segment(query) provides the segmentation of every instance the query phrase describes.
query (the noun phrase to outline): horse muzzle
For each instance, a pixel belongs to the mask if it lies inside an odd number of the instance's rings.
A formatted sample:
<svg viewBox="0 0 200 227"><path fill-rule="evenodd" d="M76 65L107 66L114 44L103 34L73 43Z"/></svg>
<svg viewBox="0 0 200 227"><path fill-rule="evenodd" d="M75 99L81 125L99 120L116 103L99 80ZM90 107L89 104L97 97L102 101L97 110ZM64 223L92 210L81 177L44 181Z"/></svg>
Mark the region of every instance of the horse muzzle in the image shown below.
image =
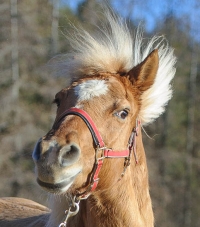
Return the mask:
<svg viewBox="0 0 200 227"><path fill-rule="evenodd" d="M80 148L76 143L72 142L63 146L59 145L59 143L55 140L50 141L46 140L39 139L34 148L32 155L33 160L37 163L38 162L47 162L48 165L55 163L59 164L62 167L70 166L77 162L79 158L81 153L81 149Z"/></svg>
<svg viewBox="0 0 200 227"><path fill-rule="evenodd" d="M35 163L35 166L38 184L43 188L51 192L59 192L66 191L72 184L76 177L81 171L81 167L77 167L76 163L77 163L79 159L81 154L81 150L78 144L74 142L70 142L64 145L60 145L56 139L48 140L40 138L36 144L32 154L32 157Z"/></svg>

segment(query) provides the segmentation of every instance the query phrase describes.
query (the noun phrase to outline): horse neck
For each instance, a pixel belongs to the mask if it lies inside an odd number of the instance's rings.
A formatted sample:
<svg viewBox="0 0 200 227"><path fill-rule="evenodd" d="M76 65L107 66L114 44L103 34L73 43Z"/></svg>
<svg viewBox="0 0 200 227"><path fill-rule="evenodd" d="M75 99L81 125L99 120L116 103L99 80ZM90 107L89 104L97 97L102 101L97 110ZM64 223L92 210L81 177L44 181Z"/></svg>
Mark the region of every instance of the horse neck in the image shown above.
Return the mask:
<svg viewBox="0 0 200 227"><path fill-rule="evenodd" d="M145 226L152 227L154 222L152 207L151 201L149 193L148 175L145 152L142 141L141 130L137 138L137 147L138 165L136 163L134 155L132 155L131 164L127 169L123 178L119 182L118 180L121 173L121 169L120 164L117 164L117 162L123 162L118 159L109 159L110 164L107 172L105 169L104 178L101 177L99 183L101 187L101 182L105 182L105 184L83 203L83 207L80 211L80 215L83 219L78 227L82 226L89 227L95 226L100 227L117 227L143 227ZM102 174L104 169L104 165L102 168Z"/></svg>
<svg viewBox="0 0 200 227"><path fill-rule="evenodd" d="M92 226L101 227L127 227L132 226L143 227L145 226L152 227L154 222L151 201L149 193L148 176L146 161L142 140L141 131L137 139L137 154L139 162L136 165L134 156L132 154L131 166L127 168L124 177L119 181L117 181L118 177L113 178L113 173L117 173L118 166L117 163L120 160L113 160L109 159L110 164L108 173L107 171L104 179L100 178L99 187L87 200L80 202L80 210L78 214L70 219L69 220L67 227L94 227ZM64 217L64 210L68 208L64 201L55 200L51 218L53 224L48 226L55 226L59 224ZM103 166L102 170L102 176L105 170Z"/></svg>

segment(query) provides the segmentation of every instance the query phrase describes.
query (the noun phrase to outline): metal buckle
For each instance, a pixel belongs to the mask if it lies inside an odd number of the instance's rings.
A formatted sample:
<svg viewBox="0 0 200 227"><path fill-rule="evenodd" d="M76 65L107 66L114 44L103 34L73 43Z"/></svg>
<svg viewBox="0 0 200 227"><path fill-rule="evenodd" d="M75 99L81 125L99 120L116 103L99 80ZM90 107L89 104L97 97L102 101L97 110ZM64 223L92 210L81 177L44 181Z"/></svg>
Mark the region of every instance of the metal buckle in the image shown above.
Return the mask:
<svg viewBox="0 0 200 227"><path fill-rule="evenodd" d="M99 147L99 145L98 145L95 152L96 162L97 164L99 160L101 160L105 159L104 152L105 148L106 149L105 145L104 147ZM99 151L101 151L100 156L99 158Z"/></svg>

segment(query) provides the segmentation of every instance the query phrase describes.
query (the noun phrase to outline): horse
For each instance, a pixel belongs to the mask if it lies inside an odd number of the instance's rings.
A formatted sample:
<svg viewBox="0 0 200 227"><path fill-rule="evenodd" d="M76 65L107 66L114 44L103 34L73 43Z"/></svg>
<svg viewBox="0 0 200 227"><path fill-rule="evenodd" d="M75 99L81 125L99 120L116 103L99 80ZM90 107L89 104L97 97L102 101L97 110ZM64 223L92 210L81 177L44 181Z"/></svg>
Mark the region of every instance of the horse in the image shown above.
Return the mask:
<svg viewBox="0 0 200 227"><path fill-rule="evenodd" d="M50 209L44 207L31 201L13 198L4 198L0 200L0 226L10 226L83 227L154 227L154 218L149 190L148 172L145 153L142 140L142 128L151 123L163 113L166 105L172 96L172 89L171 82L174 76L176 59L174 55L174 51L163 37L154 36L145 43L143 38L141 29L138 29L135 36L133 36L125 20L108 12L104 12L107 22L101 27L97 27L98 33L92 34L81 28L75 28L73 34L69 38L73 50L68 54L63 56L54 66L64 76L71 79L70 84L55 95L54 102L57 106L56 118L51 130L36 143L32 156L35 163L35 171L38 184L49 193Z"/></svg>

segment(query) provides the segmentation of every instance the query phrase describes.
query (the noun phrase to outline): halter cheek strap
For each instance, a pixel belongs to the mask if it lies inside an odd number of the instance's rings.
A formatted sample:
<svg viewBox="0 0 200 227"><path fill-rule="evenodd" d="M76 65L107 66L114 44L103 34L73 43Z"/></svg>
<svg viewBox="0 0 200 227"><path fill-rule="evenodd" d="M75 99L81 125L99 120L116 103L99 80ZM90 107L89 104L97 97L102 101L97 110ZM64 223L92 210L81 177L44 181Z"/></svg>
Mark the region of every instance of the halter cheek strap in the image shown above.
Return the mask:
<svg viewBox="0 0 200 227"><path fill-rule="evenodd" d="M80 193L79 191L76 195L76 196L79 200L88 198L90 194L90 192L95 190L97 186L99 180L98 176L103 164L104 159L107 158L125 158L124 166L124 170L122 173L122 178L125 172L125 171L130 164L131 155L132 149L134 152L135 159L137 165L137 161L138 163L136 152L136 137L138 133L138 128L140 123L137 119L136 124L136 126L133 131L130 137L128 145L128 149L119 151L113 151L112 149L108 149L105 145L101 136L95 124L92 119L84 110L77 108L74 107L69 109L62 113L60 117L58 118L54 124L54 127L62 120L67 116L70 115L75 115L80 117L85 123L89 129L91 133L93 139L96 146L94 167L92 172L89 184L84 192Z"/></svg>

